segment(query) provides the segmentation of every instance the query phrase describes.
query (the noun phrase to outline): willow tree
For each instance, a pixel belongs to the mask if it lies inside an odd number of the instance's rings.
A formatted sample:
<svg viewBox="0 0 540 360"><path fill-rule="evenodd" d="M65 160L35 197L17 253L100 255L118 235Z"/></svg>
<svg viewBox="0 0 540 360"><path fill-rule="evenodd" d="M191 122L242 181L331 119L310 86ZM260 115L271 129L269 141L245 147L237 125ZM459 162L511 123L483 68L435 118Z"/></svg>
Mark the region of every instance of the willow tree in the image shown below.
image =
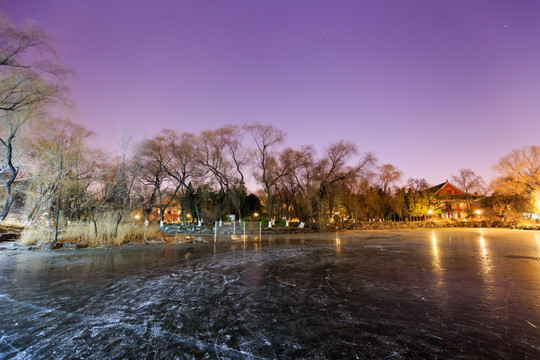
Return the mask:
<svg viewBox="0 0 540 360"><path fill-rule="evenodd" d="M0 146L2 150L2 161L0 165L1 185L5 194L4 204L0 213L0 222L4 220L9 212L14 199L12 187L19 172L19 167L15 161L15 139L21 128L27 121L35 117L45 109L47 105L59 99L63 89L61 75L67 73L57 63L54 50L51 46L51 41L42 31L34 25L29 23L22 26L15 26L0 13Z"/></svg>
<svg viewBox="0 0 540 360"><path fill-rule="evenodd" d="M310 181L310 170L314 165L314 149L310 146L303 146L298 150L288 147L283 150L279 156L279 163L282 168L287 170L282 178L279 179L278 184L279 194L282 202L285 206L285 217L290 220L291 214L289 213L291 206L298 218L305 221L308 213L306 200Z"/></svg>
<svg viewBox="0 0 540 360"><path fill-rule="evenodd" d="M252 136L256 146L255 151L255 166L254 177L263 187L266 197L266 208L269 221L267 226L271 227L274 211L275 194L278 183L281 179L292 171L295 164L300 161L299 152L296 159L289 159L290 161L279 163L279 154L276 148L284 141L285 133L281 130L277 129L270 125L254 124L252 125L247 125L243 128Z"/></svg>
<svg viewBox="0 0 540 360"><path fill-rule="evenodd" d="M159 208L160 224L162 226L164 222L164 215L166 210L176 199L176 197L183 183L179 182L174 183L170 181L166 166L169 156L168 139L161 134L159 134L153 138L145 140L139 144L137 151L141 166L138 177L141 200L146 221L149 221L152 209L155 205Z"/></svg>
<svg viewBox="0 0 540 360"><path fill-rule="evenodd" d="M271 226L271 220L273 217L274 195L274 189L278 181L281 176L278 170L276 154L275 148L283 142L285 134L282 130L277 129L270 125L255 124L251 125L246 125L244 128L252 137L256 145L255 154L256 161L255 166L254 177L263 187L266 197L266 204L267 216L269 220L268 224Z"/></svg>
<svg viewBox="0 0 540 360"><path fill-rule="evenodd" d="M314 204L315 216L323 226L328 221L336 206L334 201L337 191L337 186L349 180L357 179L366 173L376 161L373 153L360 154L355 144L343 140L332 144L328 147L324 155L319 161L314 170L314 183L315 187L312 192L312 197Z"/></svg>
<svg viewBox="0 0 540 360"><path fill-rule="evenodd" d="M164 138L165 146L164 168L169 178L175 188L179 188L183 193L183 197L188 199L195 213L199 227L203 221L202 214L202 204L198 203L197 198L195 195L197 182L201 179L202 174L195 159L195 144L197 139L195 134L186 132L179 134L176 131L167 129L162 131L160 135Z"/></svg>
<svg viewBox="0 0 540 360"><path fill-rule="evenodd" d="M245 197L245 182L244 169L247 163L247 154L242 145L241 138L241 133L238 126L228 125L212 131L203 131L198 138L196 145L196 160L201 167L206 173L210 174L212 178L219 187L219 192L218 219L222 219L222 214L224 202L227 196L232 204L240 219L242 218L242 209L241 205L243 197Z"/></svg>

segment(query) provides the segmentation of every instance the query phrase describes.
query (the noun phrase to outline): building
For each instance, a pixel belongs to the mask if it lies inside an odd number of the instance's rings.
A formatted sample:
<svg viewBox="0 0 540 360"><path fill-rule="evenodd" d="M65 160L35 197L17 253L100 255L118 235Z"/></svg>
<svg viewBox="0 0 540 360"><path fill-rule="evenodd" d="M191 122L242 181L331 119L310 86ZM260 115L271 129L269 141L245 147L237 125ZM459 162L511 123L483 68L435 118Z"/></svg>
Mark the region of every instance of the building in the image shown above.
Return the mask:
<svg viewBox="0 0 540 360"><path fill-rule="evenodd" d="M180 203L176 200L171 200L167 197L161 200L163 204L168 204L168 205L164 212L163 217L164 223L179 223L183 220L189 221L191 219L183 219L182 215L190 217L190 215L182 213L182 209ZM154 204L154 205L150 211L149 216L150 221L160 220L160 208L158 204Z"/></svg>
<svg viewBox="0 0 540 360"><path fill-rule="evenodd" d="M428 189L424 190L433 200L437 208L441 210L441 217L444 219L456 219L454 220L464 219L470 216L477 216L477 210L479 210L479 205L478 203L481 197L480 195L472 194L468 194L446 180L444 183L432 187Z"/></svg>
<svg viewBox="0 0 540 360"><path fill-rule="evenodd" d="M182 212L180 207L173 206L169 206L164 212L164 222L167 223L180 223L181 221L181 216ZM159 207L153 207L149 215L149 219L150 221L155 220L160 220L160 211Z"/></svg>

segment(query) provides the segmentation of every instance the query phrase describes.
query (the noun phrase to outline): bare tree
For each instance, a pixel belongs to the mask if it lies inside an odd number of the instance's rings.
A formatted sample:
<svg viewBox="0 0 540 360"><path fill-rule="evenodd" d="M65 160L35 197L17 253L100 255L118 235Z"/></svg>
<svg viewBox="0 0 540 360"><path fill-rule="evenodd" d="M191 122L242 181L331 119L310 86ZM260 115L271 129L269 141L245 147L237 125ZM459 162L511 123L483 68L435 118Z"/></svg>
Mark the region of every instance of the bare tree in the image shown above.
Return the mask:
<svg viewBox="0 0 540 360"><path fill-rule="evenodd" d="M306 202L302 200L307 194L308 185L310 180L309 176L314 164L314 149L310 146L305 146L298 150L288 147L279 154L279 163L281 168L288 169L278 181L277 186L280 196L285 207L285 218L290 219L291 215L288 210L292 207L296 213L296 217L305 218L306 214Z"/></svg>
<svg viewBox="0 0 540 360"><path fill-rule="evenodd" d="M19 172L19 167L13 163L14 149L14 140L20 129L26 121L34 117L49 104L59 99L64 89L60 76L67 72L57 65L54 51L50 45L51 41L39 28L32 24L27 24L22 27L15 26L0 13L0 137L3 159L0 169L5 197L3 208L0 214L0 222L4 220L8 214L14 199L12 191L12 186ZM41 57L37 58L36 54L40 53ZM26 61L30 58L36 61ZM28 53L34 55L29 57Z"/></svg>
<svg viewBox="0 0 540 360"><path fill-rule="evenodd" d="M173 184L168 178L169 177L166 166L169 158L167 143L167 139L160 134L152 139L143 141L137 148L138 157L140 158L141 166L137 177L139 182L142 186L140 195L142 196L143 209L147 222L152 209L156 204L159 208L160 220L160 224L163 224L165 211L175 200L176 196L183 185L180 181Z"/></svg>
<svg viewBox="0 0 540 360"><path fill-rule="evenodd" d="M419 192L428 189L430 186L427 181L423 178L409 178L407 181L407 187L412 190L416 192Z"/></svg>
<svg viewBox="0 0 540 360"><path fill-rule="evenodd" d="M84 155L85 140L91 133L80 125L75 124L68 119L53 119L49 120L36 122L32 127L32 132L27 139L27 148L35 166L39 169L33 181L36 187L45 191L33 192L39 194L29 215L30 219L36 215L42 206L47 205L49 209L54 208L55 240L57 240L60 220L60 212L63 207L63 198L78 181L77 165L82 162Z"/></svg>
<svg viewBox="0 0 540 360"><path fill-rule="evenodd" d="M342 140L331 145L327 150L325 156L318 163L315 169L317 184L317 192L319 196L319 200L327 203L328 211L323 211L322 203L318 205L318 217L327 213L327 215L334 213L334 186L340 183L348 180L355 179L366 173L376 160L373 154L367 153L361 156L355 165L347 165L352 161L354 157L359 155L357 147L353 143ZM319 219L325 223L327 219Z"/></svg>
<svg viewBox="0 0 540 360"><path fill-rule="evenodd" d="M133 208L133 197L132 191L141 167L141 163L137 153L132 158L128 158L128 151L131 140L130 136L121 136L121 151L120 160L113 165L114 172L111 174L113 182L110 195L107 196L112 200L111 204L115 219L115 226L113 236L117 238L119 225L124 221L125 217Z"/></svg>
<svg viewBox="0 0 540 360"><path fill-rule="evenodd" d="M468 195L475 193L480 193L484 192L485 183L481 176L476 175L471 169L460 169L458 175L452 176L452 180Z"/></svg>
<svg viewBox="0 0 540 360"><path fill-rule="evenodd" d="M505 156L494 166L494 170L499 173L499 177L494 180L491 187L496 194L516 196L528 202L531 207L536 207L540 212L540 146L528 146L523 148L512 150L509 154Z"/></svg>
<svg viewBox="0 0 540 360"><path fill-rule="evenodd" d="M54 208L55 232L55 241L58 235L59 218L64 195L68 194L77 183L81 174L78 170L78 164L82 163L85 155L85 140L91 133L82 126L74 123L67 119L40 120L32 125L30 135L25 138L28 154L31 159L33 167L38 169L33 176L26 180L32 185L27 193L27 198L32 204L27 220L33 220L43 207L50 210Z"/></svg>
<svg viewBox="0 0 540 360"><path fill-rule="evenodd" d="M281 144L284 140L285 134L282 130L277 129L270 125L254 124L244 126L244 128L252 137L256 145L255 154L256 160L254 176L257 181L262 185L266 195L266 204L269 227L271 225L273 217L274 199L274 191L278 180L284 175L284 171L289 169L279 169L278 164L275 147Z"/></svg>
<svg viewBox="0 0 540 360"><path fill-rule="evenodd" d="M390 190L392 186L401 180L403 173L399 169L394 166L390 164L384 164L379 167L378 179L378 183L381 190L386 193Z"/></svg>
<svg viewBox="0 0 540 360"><path fill-rule="evenodd" d="M219 194L218 219L222 218L223 205L226 197L230 199L237 213L242 217L241 204L241 198L245 190L245 183L243 171L247 161L247 155L241 143L241 137L238 127L229 125L212 131L203 131L198 139L196 149L196 158L201 167L211 174L219 188Z"/></svg>
<svg viewBox="0 0 540 360"><path fill-rule="evenodd" d="M198 168L195 156L195 146L197 139L195 135L191 133L185 133L179 134L172 130L163 130L162 133L166 143L166 153L164 165L166 171L175 188L179 186L185 195L192 204L195 211L198 222L202 224L202 216L200 207L195 198L195 190L193 186L194 182L200 180L203 175L202 171Z"/></svg>
<svg viewBox="0 0 540 360"><path fill-rule="evenodd" d="M117 167L112 164L118 159L110 159L109 155L100 150L95 150L90 153L87 159L88 167L90 170L90 175L81 180L82 186L82 196L84 200L84 210L88 215L88 219L93 222L95 236L97 239L99 233L98 226L98 222L103 215L112 208L111 202L113 202L115 181L114 176Z"/></svg>

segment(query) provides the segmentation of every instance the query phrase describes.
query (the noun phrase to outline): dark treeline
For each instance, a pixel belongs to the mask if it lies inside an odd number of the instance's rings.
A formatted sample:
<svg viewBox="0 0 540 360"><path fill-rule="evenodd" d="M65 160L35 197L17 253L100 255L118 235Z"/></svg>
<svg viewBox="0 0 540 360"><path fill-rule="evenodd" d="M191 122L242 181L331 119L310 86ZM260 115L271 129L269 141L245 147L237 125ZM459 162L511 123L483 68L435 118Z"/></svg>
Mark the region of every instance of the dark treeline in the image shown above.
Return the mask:
<svg viewBox="0 0 540 360"><path fill-rule="evenodd" d="M96 236L99 231L99 223L105 218L114 225L114 235L120 225L133 219L133 213L141 213L147 220L157 207L161 216L171 209L182 208L181 220L211 223L232 213L241 219L254 217L256 213L268 220L295 219L321 228L332 222L373 219L396 220L424 219L428 214L436 216L440 209L424 179L408 179L403 187L402 172L392 164L377 165L373 154L360 152L355 144L342 140L333 143L321 153L316 153L313 147L290 148L284 145L285 133L271 126L258 123L244 126L230 125L196 134L167 130L138 144L122 139L120 155L112 156L99 150L89 148L86 141L91 134L87 129L67 119L54 119L47 116L46 110L67 103L63 77L69 72L57 65L56 57L47 37L33 25L15 26L0 14L0 127L2 205L0 221L4 221L10 212L16 213L26 223L47 222L54 225L57 231L60 224L81 220L92 223ZM484 201L484 205L499 215L508 217L527 211L538 211L540 179L540 147L532 146L511 152L494 167L500 175L490 187L495 193ZM451 179L469 195L485 192L484 181L471 170L463 169ZM254 194L248 188L247 183L261 189Z"/></svg>
<svg viewBox="0 0 540 360"><path fill-rule="evenodd" d="M90 133L81 126L64 119L37 120L28 126L21 148L24 153L24 176L14 183L14 190L17 195L16 207L26 223L49 221L53 223L83 220L93 222L97 233L98 221L106 216L117 225L132 220L133 213L140 213L148 220L156 208L162 218L171 209L183 209L177 221L214 222L235 213L237 219L254 219L256 214L275 223L282 219L302 221L313 227L322 228L333 222L368 220L420 220L441 215L441 205L425 180L410 178L403 187L402 171L390 164L377 165L373 154L359 152L355 144L344 141L335 142L318 155L310 145L297 149L283 146L285 133L269 125L256 124L241 126L230 125L196 134L164 130L152 138L144 140L128 149L129 141L125 138L120 156L113 157L100 150L87 148L86 140ZM528 203L534 204L535 192L517 194L514 190L519 189L508 176L502 176L491 186L497 193L484 199L483 206L495 214L503 216L517 215L527 210ZM453 183L478 202L478 195L486 191L483 179L469 169L462 169L452 179ZM503 158L497 168L517 167L517 159L540 158L537 147L528 147ZM247 179L252 179L260 190L253 195L246 186Z"/></svg>

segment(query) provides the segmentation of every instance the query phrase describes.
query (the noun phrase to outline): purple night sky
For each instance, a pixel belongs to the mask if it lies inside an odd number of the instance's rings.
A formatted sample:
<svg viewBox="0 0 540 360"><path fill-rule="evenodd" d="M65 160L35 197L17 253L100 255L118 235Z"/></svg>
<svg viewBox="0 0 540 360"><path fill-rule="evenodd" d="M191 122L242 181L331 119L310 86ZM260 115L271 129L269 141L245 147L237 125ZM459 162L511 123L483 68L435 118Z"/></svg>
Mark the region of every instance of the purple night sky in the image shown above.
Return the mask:
<svg viewBox="0 0 540 360"><path fill-rule="evenodd" d="M70 85L76 109L69 116L97 133L91 144L111 150L117 150L119 134L123 131L132 134L134 140L151 137L164 128L195 132L228 124L261 123L274 125L288 133L286 143L295 147L312 143L320 152L332 142L345 139L357 144L361 152L373 151L381 163L392 163L404 172L404 178L423 177L433 184L443 182L463 168L470 168L489 181L494 174L490 167L511 150L527 145L540 145L540 1L400 1L175 1L95 0L81 1L5 0L0 8L15 23L33 19L55 39L61 61L76 73Z"/></svg>

